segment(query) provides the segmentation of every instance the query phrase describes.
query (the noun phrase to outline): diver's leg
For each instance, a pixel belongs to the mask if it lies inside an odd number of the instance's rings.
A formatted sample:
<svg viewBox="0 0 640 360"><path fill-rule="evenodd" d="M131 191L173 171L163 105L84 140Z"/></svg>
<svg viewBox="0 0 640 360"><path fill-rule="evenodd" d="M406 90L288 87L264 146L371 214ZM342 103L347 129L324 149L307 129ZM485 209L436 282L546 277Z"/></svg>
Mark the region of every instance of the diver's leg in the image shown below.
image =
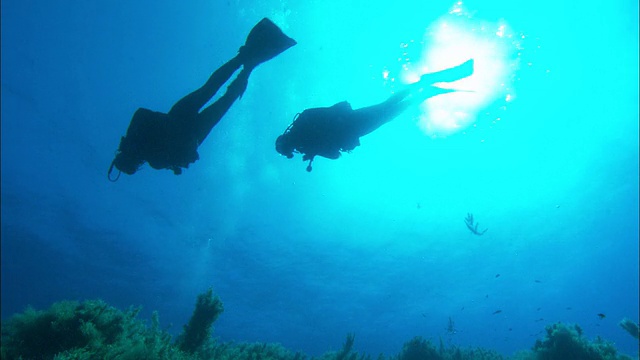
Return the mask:
<svg viewBox="0 0 640 360"><path fill-rule="evenodd" d="M437 95L455 91L457 90L442 89L431 85L437 82L450 82L458 80L471 75L473 71L474 60L472 59L461 64L451 68L435 72L422 75L420 81L411 85L407 88L393 95L383 103L361 109L355 110L351 120L349 123L352 127L352 131L359 136L363 136L375 130L398 116L413 104L421 102L429 98Z"/></svg>
<svg viewBox="0 0 640 360"><path fill-rule="evenodd" d="M372 132L381 126L394 119L407 109L412 102L408 97L411 93L409 89L405 89L392 95L389 99L379 104L355 110L349 122L349 126L352 127L354 133L359 137L363 136Z"/></svg>
<svg viewBox="0 0 640 360"><path fill-rule="evenodd" d="M189 94L177 102L168 113L176 120L189 119L195 118L201 108L213 97L223 84L229 80L235 71L241 67L242 63L239 54L219 68L214 72L203 86Z"/></svg>
<svg viewBox="0 0 640 360"><path fill-rule="evenodd" d="M237 99L240 98L246 89L248 84L248 78L252 69L247 67L243 69L228 87L224 95L217 100L198 114L195 126L198 134L198 143L201 144L208 135L213 127L217 124Z"/></svg>

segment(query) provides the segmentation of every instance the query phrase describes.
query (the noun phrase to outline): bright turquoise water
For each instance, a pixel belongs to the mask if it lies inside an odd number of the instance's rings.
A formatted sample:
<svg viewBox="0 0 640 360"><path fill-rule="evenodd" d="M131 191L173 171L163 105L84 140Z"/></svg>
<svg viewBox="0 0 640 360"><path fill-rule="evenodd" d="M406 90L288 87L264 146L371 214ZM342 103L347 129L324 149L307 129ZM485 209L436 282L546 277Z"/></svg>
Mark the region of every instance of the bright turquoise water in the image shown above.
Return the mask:
<svg viewBox="0 0 640 360"><path fill-rule="evenodd" d="M279 342L292 349L315 354L340 347L347 332L355 332L358 352L396 354L404 341L418 335L464 346L484 346L508 354L531 347L546 325L559 321L580 323L588 337L604 336L628 354L637 355L637 342L616 324L625 316L638 321L638 6L637 1L573 2L434 1L263 1L251 3L237 1L55 1L2 1L2 319L31 305L41 309L63 299L101 298L120 308L142 304L144 317L158 309L162 322L178 332L191 314L196 295L212 286L225 304L225 312L215 325L215 335L223 340ZM212 71L233 56L254 24L267 15L299 44L254 71L248 89L199 149L201 159L181 176L148 168L111 184L105 173L133 113L139 106L166 112L174 102L203 83ZM317 159L310 174L298 156L291 161L275 153L274 142L298 111L348 100L356 108L378 103L423 71L452 66L471 57L476 59L476 74L458 87L476 92L435 97L360 140L363 145L337 160ZM468 212L488 231L480 237L469 232L463 221ZM455 334L446 331L450 318L455 322Z"/></svg>

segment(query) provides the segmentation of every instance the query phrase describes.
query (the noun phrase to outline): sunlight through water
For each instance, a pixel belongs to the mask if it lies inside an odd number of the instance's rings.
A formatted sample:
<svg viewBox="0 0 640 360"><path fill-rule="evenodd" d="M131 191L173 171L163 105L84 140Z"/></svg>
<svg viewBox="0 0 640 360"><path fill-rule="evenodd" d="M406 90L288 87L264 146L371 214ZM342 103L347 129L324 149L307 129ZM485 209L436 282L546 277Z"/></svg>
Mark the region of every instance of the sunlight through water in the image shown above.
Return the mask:
<svg viewBox="0 0 640 360"><path fill-rule="evenodd" d="M434 96L421 104L420 128L430 137L444 137L465 130L479 119L495 123L502 118L487 109L494 107L505 111L508 104L516 98L515 87L516 73L519 67L521 45L524 38L523 34L515 34L505 21L493 23L474 18L473 14L465 9L462 2L457 2L450 11L426 28L423 38L420 42L412 41L400 45L404 52L399 60L402 64L402 70L399 78L404 83L415 83L422 74L441 70L458 65L469 59L475 59L474 72L472 76L450 83L438 83L439 87L466 91ZM384 78L392 76L384 72Z"/></svg>

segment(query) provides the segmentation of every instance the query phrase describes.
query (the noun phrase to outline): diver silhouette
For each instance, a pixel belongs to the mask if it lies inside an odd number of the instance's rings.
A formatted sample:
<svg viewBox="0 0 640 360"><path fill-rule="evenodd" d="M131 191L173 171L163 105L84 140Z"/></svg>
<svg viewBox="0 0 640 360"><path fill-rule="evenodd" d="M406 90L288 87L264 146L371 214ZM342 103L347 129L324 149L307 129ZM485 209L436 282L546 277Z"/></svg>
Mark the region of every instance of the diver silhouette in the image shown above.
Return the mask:
<svg viewBox="0 0 640 360"><path fill-rule="evenodd" d="M244 45L240 47L238 54L215 71L203 86L178 101L167 114L140 108L135 112L124 137L122 137L117 151L108 171L108 180L117 181L121 173L114 178L110 177L114 168L129 175L133 174L146 162L154 169L170 169L178 176L183 170L200 158L197 149L235 101L242 96L247 87L250 73L258 65L273 58L296 44L296 41L284 34L280 28L266 17L251 29ZM200 110L218 91L241 66L242 69L236 78L231 82L226 91L220 98L201 111Z"/></svg>
<svg viewBox="0 0 640 360"><path fill-rule="evenodd" d="M445 89L432 85L441 82L452 82L472 75L474 63L471 59L463 63L448 69L422 75L419 81L392 95L386 101L369 107L353 110L347 101L340 102L330 107L312 108L297 114L294 120L276 140L276 151L290 159L294 152L302 154L302 161L309 161L306 171L311 171L314 156L320 156L330 159L339 159L341 152L348 152L360 145L359 138L372 132L398 116L410 106L434 96L460 90Z"/></svg>

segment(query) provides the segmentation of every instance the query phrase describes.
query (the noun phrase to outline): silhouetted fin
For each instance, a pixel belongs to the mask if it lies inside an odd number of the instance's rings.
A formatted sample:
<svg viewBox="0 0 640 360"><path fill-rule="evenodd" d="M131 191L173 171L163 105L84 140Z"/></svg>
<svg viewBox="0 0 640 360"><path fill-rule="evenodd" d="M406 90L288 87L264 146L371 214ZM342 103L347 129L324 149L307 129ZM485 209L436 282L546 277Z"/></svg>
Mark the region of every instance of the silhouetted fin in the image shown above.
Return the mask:
<svg viewBox="0 0 640 360"><path fill-rule="evenodd" d="M280 28L268 18L264 18L257 24L253 27L246 39L245 45L240 48L240 53L244 61L245 65L253 67L278 55L298 43L295 40L284 34Z"/></svg>
<svg viewBox="0 0 640 360"><path fill-rule="evenodd" d="M434 86L425 86L424 88L420 88L417 96L421 101L428 98L443 94L454 92L458 91L454 89L446 89Z"/></svg>
<svg viewBox="0 0 640 360"><path fill-rule="evenodd" d="M454 67L443 70L425 74L421 76L420 81L426 85L441 82L451 82L459 80L469 76L473 74L474 61L475 60L471 59L463 63Z"/></svg>
<svg viewBox="0 0 640 360"><path fill-rule="evenodd" d="M420 88L417 96L420 101L439 95L444 94L456 92L475 92L473 91L467 90L451 89L443 88L436 86L426 86L421 88Z"/></svg>

